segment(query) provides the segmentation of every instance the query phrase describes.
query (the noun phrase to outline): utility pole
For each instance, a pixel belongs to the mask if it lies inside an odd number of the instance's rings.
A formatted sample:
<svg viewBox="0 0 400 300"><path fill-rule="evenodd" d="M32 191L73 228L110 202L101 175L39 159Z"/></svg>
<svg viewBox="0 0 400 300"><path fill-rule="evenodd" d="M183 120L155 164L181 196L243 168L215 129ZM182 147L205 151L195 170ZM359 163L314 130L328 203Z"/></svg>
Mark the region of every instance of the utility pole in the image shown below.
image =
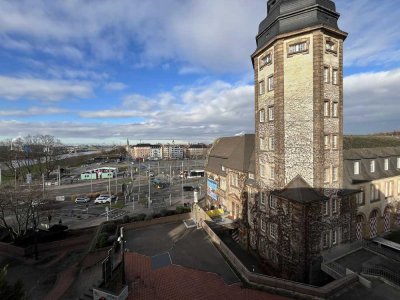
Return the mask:
<svg viewBox="0 0 400 300"><path fill-rule="evenodd" d="M183 166L183 162L182 160L181 173L182 174L181 181L181 189L182 201L182 205L184 202L184 198L183 185L184 173Z"/></svg>
<svg viewBox="0 0 400 300"><path fill-rule="evenodd" d="M116 183L116 195L118 192L118 172L116 172L116 177L115 175Z"/></svg>
<svg viewBox="0 0 400 300"><path fill-rule="evenodd" d="M93 180L93 173L90 174L91 178L90 176L90 181L91 187L90 185L91 189L91 193L93 193L92 178Z"/></svg>
<svg viewBox="0 0 400 300"><path fill-rule="evenodd" d="M61 184L61 178L60 169L60 165L58 165L58 186L62 185Z"/></svg>
<svg viewBox="0 0 400 300"><path fill-rule="evenodd" d="M140 160L139 158L139 183L138 196L138 200L140 203L140 199L141 185L141 178L140 171L141 167Z"/></svg>
<svg viewBox="0 0 400 300"><path fill-rule="evenodd" d="M148 194L149 192L148 197L148 208L150 208L151 204L151 184L150 169L151 168L149 163L148 176Z"/></svg>

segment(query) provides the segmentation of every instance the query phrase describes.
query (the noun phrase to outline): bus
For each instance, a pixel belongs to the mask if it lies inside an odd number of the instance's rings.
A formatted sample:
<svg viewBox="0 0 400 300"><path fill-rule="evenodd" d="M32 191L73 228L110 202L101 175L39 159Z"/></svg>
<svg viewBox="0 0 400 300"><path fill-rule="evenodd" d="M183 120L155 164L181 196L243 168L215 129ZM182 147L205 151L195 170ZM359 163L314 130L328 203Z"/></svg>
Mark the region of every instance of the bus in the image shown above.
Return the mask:
<svg viewBox="0 0 400 300"><path fill-rule="evenodd" d="M187 179L188 178L197 178L204 177L205 173L204 170L190 170L188 173Z"/></svg>

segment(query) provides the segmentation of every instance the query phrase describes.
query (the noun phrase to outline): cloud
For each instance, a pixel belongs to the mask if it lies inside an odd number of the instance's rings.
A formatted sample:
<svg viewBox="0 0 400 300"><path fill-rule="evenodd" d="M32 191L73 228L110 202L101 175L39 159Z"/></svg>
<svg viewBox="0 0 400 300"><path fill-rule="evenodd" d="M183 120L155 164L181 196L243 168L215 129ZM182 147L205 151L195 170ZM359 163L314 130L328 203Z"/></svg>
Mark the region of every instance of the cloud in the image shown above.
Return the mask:
<svg viewBox="0 0 400 300"><path fill-rule="evenodd" d="M48 115L61 114L69 112L68 110L64 109L57 108L51 107L44 108L42 107L32 107L25 110L1 110L0 112L0 116L11 116L16 117L29 116Z"/></svg>
<svg viewBox="0 0 400 300"><path fill-rule="evenodd" d="M228 1L194 0L183 1L177 0L151 0L147 1L135 0L120 0L117 5L111 0L88 1L73 0L57 2L20 0L22 1L0 1L0 36L7 37L7 43L0 47L29 51L39 51L55 56L62 56L71 60L81 61L85 59L130 61L132 65L149 66L168 65L164 62L176 62L191 66L192 70L205 69L222 72L240 71L251 67L249 55L256 48L254 39L259 21L265 16L266 7L265 0L249 1L244 0ZM183 67L181 72L189 71L188 67Z"/></svg>
<svg viewBox="0 0 400 300"><path fill-rule="evenodd" d="M389 65L394 62L400 62L400 52L399 48L400 42L400 24L398 21L398 2L390 0L382 0L378 2L365 0L350 1L346 0L337 0L337 10L341 13L340 24L341 29L349 32L349 36L345 43L345 53L344 58L345 66L354 66Z"/></svg>
<svg viewBox="0 0 400 300"><path fill-rule="evenodd" d="M91 85L86 82L80 82L60 80L50 80L34 78L22 78L2 76L0 74L0 97L10 100L15 100L23 98L47 101L58 101L69 97L86 98L91 97L93 93Z"/></svg>
<svg viewBox="0 0 400 300"><path fill-rule="evenodd" d="M126 84L119 82L109 82L111 83L107 83L104 87L105 90L110 91L121 91L127 88L128 86Z"/></svg>
<svg viewBox="0 0 400 300"><path fill-rule="evenodd" d="M98 119L92 123L85 119L80 122L29 122L12 120L0 121L0 136L13 136L18 133L29 134L34 134L39 132L52 134L62 139L70 139L83 140L88 138L111 141L115 137L146 140L161 140L165 139L187 141L211 141L220 136L233 135L239 131L248 132L254 132L253 109L253 87L249 85L230 84L222 81L217 81L204 85L183 87L149 97L136 94L127 95L123 100L120 107L115 107L111 109L79 112L80 117L86 119ZM125 118L127 123L117 123L116 118Z"/></svg>
<svg viewBox="0 0 400 300"><path fill-rule="evenodd" d="M400 86L400 69L396 69L389 71L362 73L344 77L344 102L345 132L352 133L366 133L386 131L400 130L400 108L399 104Z"/></svg>

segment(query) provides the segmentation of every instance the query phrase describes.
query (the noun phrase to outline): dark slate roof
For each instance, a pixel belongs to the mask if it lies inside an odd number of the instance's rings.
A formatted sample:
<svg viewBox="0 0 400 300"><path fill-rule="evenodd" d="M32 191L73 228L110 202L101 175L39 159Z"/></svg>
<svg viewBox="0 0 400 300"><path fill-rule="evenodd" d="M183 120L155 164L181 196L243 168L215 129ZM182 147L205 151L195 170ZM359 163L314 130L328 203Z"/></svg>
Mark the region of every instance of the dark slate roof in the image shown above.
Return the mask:
<svg viewBox="0 0 400 300"><path fill-rule="evenodd" d="M187 147L191 149L198 148L207 148L207 145L203 144L191 144Z"/></svg>
<svg viewBox="0 0 400 300"><path fill-rule="evenodd" d="M254 152L255 134L247 134L240 136L218 138L214 143L209 154L205 170L220 175L226 175L222 170L222 166L243 172L255 172L250 167L254 168Z"/></svg>
<svg viewBox="0 0 400 300"><path fill-rule="evenodd" d="M368 182L379 179L387 178L400 175L400 169L397 168L397 158L400 157L400 147L381 147L379 148L364 148L344 150L343 154L344 160L344 187L349 187L354 184ZM354 161L360 161L360 170L359 175L354 175ZM384 170L384 159L389 157L389 170ZM371 173L370 170L370 162L375 159L375 172Z"/></svg>
<svg viewBox="0 0 400 300"><path fill-rule="evenodd" d="M281 34L290 32L313 26L322 25L338 30L339 30L337 22L340 14L336 12L336 8L334 2L330 0L269 0L267 6L268 16L259 24L259 31L256 38L257 46L257 51L275 37ZM346 35L344 31L342 35Z"/></svg>
<svg viewBox="0 0 400 300"><path fill-rule="evenodd" d="M274 194L279 197L290 200L302 203L309 203L328 199L326 197L317 192L317 190L312 188L300 175L298 175L290 182L289 182L285 188L279 191L274 191Z"/></svg>

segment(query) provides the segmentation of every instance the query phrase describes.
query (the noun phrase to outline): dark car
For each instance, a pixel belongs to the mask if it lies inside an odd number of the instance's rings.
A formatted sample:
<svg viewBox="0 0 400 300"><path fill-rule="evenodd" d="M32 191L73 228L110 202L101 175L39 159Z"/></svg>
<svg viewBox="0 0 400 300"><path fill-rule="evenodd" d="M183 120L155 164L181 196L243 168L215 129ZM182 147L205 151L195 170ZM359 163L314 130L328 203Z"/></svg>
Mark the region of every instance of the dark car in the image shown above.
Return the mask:
<svg viewBox="0 0 400 300"><path fill-rule="evenodd" d="M196 186L183 186L183 191L199 191L199 188Z"/></svg>

